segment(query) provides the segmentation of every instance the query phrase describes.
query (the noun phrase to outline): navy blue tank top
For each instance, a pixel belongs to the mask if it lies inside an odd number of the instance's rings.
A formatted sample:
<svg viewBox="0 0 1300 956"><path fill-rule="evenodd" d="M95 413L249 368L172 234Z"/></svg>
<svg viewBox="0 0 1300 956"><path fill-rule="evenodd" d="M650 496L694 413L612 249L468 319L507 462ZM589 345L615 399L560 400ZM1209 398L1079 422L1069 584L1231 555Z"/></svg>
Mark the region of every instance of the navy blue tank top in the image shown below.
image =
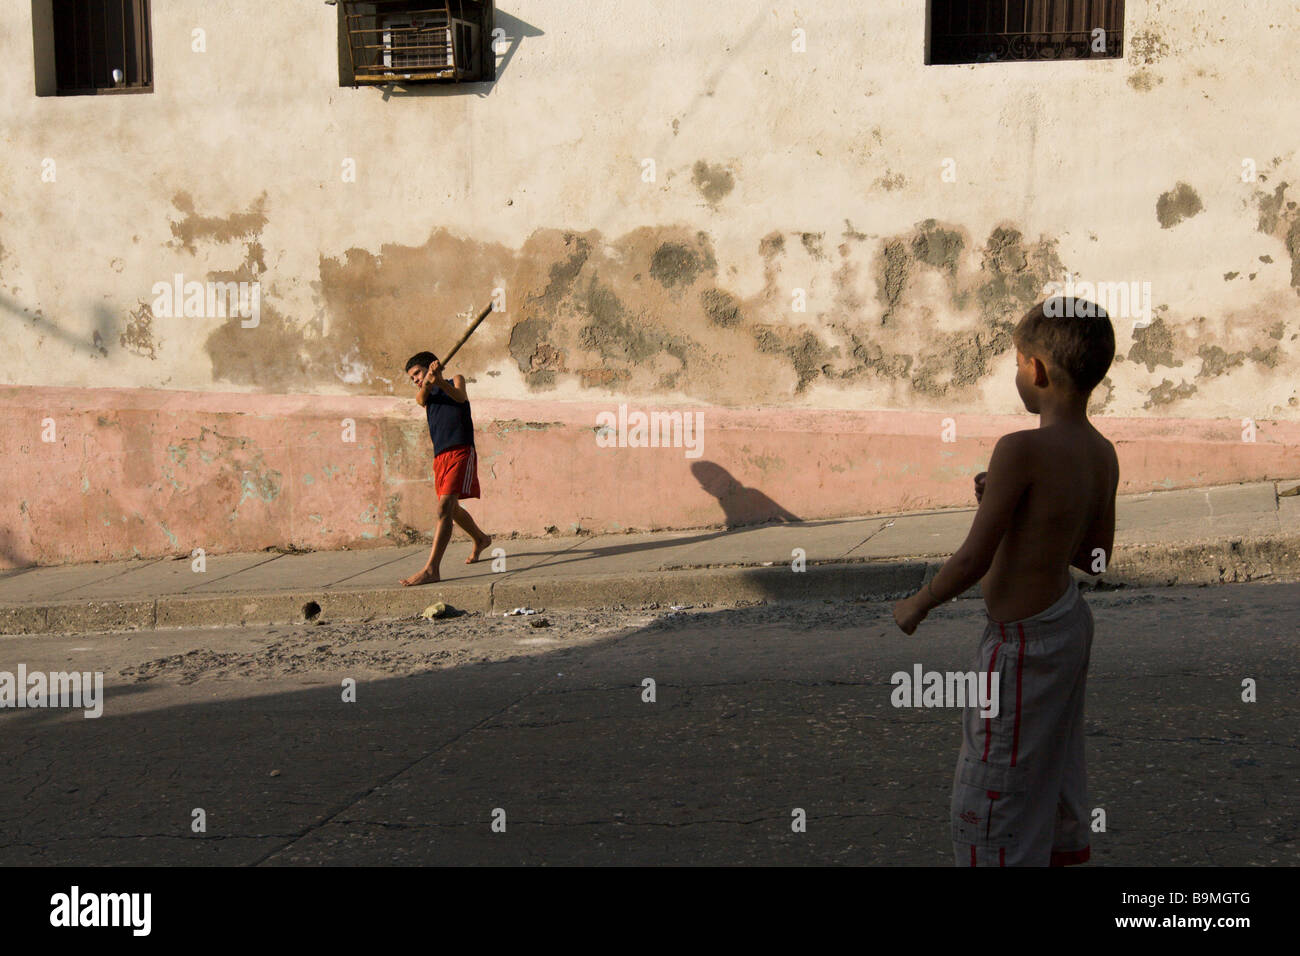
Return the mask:
<svg viewBox="0 0 1300 956"><path fill-rule="evenodd" d="M463 403L457 402L440 388L435 388L429 398L429 403L426 407L426 416L430 435L436 455L454 446L474 444L472 419L469 400Z"/></svg>

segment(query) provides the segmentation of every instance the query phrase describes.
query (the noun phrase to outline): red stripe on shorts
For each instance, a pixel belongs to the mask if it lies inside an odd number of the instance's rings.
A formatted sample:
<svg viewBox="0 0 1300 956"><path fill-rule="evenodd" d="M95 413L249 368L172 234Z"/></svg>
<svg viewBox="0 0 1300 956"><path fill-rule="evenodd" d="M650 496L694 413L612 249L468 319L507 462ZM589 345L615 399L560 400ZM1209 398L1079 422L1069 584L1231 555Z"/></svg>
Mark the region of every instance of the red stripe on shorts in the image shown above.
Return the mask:
<svg viewBox="0 0 1300 956"><path fill-rule="evenodd" d="M986 681L986 698L991 695L991 681L995 672L997 656L1000 648L1005 641L1005 627L999 623L1002 639L995 648L990 662L988 675ZM985 746L982 760L987 763L991 739L991 716L985 718Z"/></svg>

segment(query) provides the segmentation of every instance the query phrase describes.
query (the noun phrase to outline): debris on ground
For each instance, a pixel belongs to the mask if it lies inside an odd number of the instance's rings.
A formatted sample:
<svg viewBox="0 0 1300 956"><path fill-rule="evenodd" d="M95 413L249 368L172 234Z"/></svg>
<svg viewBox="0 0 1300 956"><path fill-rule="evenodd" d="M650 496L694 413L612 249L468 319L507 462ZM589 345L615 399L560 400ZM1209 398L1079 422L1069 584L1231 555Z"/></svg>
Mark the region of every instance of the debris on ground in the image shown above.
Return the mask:
<svg viewBox="0 0 1300 956"><path fill-rule="evenodd" d="M447 616L448 608L446 604L442 602L437 602L430 605L423 610L420 615L422 618L429 619L441 618Z"/></svg>

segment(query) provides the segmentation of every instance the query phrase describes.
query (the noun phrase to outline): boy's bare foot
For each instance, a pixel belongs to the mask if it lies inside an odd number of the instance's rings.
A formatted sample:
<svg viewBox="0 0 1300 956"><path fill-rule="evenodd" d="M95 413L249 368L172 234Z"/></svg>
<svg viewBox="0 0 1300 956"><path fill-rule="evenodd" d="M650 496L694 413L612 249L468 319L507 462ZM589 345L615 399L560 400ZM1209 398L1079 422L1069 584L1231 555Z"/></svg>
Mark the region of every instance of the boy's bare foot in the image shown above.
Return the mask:
<svg viewBox="0 0 1300 956"><path fill-rule="evenodd" d="M407 587L439 582L440 578L437 572L426 567L416 574L400 581L402 585Z"/></svg>
<svg viewBox="0 0 1300 956"><path fill-rule="evenodd" d="M480 540L476 541L470 556L465 563L470 564L477 562L483 549L492 543L493 538L489 535L485 534Z"/></svg>

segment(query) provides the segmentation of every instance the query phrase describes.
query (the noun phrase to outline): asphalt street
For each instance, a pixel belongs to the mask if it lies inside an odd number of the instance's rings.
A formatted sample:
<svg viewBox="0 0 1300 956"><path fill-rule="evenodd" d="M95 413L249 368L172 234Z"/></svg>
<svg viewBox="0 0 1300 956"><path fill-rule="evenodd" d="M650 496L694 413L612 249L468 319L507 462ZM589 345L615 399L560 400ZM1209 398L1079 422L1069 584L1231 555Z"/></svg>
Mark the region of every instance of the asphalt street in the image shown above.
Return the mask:
<svg viewBox="0 0 1300 956"><path fill-rule="evenodd" d="M895 629L887 604L878 602L551 611L515 618L473 613L454 619L12 637L0 637L0 671L103 671L106 687L101 718L58 709L0 709L0 864L316 865L321 864L802 864L949 865L948 796L961 732L954 708L895 708L890 677L899 670L969 670L983 619L982 603L964 599L937 610L911 639ZM1094 865L1294 865L1300 861L1297 613L1300 583L1128 589L1088 595L1098 622L1086 706L1091 803L1105 813L1105 831L1094 834ZM1242 701L1245 680L1255 682L1257 700Z"/></svg>

